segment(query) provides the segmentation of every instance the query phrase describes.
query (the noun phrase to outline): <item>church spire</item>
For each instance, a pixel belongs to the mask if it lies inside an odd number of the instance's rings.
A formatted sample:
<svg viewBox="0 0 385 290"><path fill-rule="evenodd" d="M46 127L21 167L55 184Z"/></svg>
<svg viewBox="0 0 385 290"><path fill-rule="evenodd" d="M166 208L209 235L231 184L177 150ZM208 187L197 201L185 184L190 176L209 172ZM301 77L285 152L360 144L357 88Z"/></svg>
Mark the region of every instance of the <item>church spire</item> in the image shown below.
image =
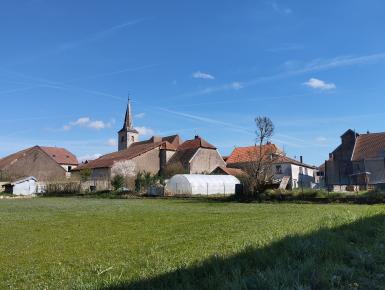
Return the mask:
<svg viewBox="0 0 385 290"><path fill-rule="evenodd" d="M128 102L126 110L125 118L124 122L123 127L118 133L118 151L126 149L132 144L138 141L139 137L139 133L133 126L133 118L131 109L131 105L130 96L128 96Z"/></svg>
<svg viewBox="0 0 385 290"><path fill-rule="evenodd" d="M130 97L128 94L128 102L127 106L125 119L124 128L131 129L132 129L133 124L132 119L131 105L130 101Z"/></svg>

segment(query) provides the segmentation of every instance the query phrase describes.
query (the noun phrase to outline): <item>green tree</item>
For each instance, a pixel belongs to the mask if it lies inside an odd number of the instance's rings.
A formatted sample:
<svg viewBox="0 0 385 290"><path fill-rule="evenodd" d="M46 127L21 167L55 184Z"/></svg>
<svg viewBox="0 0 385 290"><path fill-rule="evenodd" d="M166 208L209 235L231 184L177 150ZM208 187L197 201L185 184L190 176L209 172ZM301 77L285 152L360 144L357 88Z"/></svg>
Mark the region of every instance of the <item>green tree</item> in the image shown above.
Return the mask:
<svg viewBox="0 0 385 290"><path fill-rule="evenodd" d="M80 172L80 177L81 181L87 181L90 177L92 173L92 170L89 168L83 168L85 169L81 169Z"/></svg>
<svg viewBox="0 0 385 290"><path fill-rule="evenodd" d="M111 181L111 185L112 185L115 191L116 191L124 187L125 181L125 180L124 176L117 174L119 175L115 175Z"/></svg>

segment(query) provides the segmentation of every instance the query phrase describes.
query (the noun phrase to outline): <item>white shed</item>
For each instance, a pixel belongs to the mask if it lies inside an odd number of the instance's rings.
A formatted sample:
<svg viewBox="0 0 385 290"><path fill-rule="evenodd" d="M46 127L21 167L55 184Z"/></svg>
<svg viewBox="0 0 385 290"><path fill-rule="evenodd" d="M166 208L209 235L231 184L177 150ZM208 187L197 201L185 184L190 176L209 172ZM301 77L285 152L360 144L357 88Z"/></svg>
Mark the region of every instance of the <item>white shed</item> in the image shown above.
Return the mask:
<svg viewBox="0 0 385 290"><path fill-rule="evenodd" d="M174 176L166 183L165 192L166 194L175 195L202 195L225 194L235 194L235 190L236 184L240 184L240 181L236 177L228 175L214 175L192 174L179 174Z"/></svg>
<svg viewBox="0 0 385 290"><path fill-rule="evenodd" d="M10 193L11 193L15 195L32 195L36 193L37 181L38 180L34 177L32 176L17 180L5 186L7 188L8 186Z"/></svg>

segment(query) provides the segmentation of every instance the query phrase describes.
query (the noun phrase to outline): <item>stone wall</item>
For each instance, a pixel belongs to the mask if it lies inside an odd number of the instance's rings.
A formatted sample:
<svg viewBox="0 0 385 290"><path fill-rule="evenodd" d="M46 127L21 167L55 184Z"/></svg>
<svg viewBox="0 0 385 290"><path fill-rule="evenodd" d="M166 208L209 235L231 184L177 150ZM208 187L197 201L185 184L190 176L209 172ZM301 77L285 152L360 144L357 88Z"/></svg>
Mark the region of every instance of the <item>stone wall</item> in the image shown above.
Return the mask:
<svg viewBox="0 0 385 290"><path fill-rule="evenodd" d="M156 149L151 150L136 157L132 159L135 162L136 166L136 172L143 171L149 172L153 174L158 174L160 170L160 152L159 148L154 148Z"/></svg>
<svg viewBox="0 0 385 290"><path fill-rule="evenodd" d="M219 166L226 166L226 164L220 155L217 150L202 148L200 148L196 153L192 159L190 163L190 173L192 174L203 173L210 173Z"/></svg>

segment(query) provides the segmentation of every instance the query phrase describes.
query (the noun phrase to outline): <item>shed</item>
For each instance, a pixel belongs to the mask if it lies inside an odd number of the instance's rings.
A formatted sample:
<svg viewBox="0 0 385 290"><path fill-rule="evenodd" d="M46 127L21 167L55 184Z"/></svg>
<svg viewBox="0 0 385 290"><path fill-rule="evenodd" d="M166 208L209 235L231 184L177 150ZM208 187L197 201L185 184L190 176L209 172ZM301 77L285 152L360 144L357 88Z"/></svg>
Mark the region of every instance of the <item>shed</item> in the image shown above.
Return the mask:
<svg viewBox="0 0 385 290"><path fill-rule="evenodd" d="M5 191L12 194L17 195L32 195L36 193L37 184L37 180L35 177L31 176L25 178L14 181L14 182L3 185L5 187Z"/></svg>
<svg viewBox="0 0 385 290"><path fill-rule="evenodd" d="M192 174L179 174L172 177L167 183L165 189L166 194L173 195L202 195L225 194L234 194L236 185L241 183L236 177L229 175L214 175Z"/></svg>

